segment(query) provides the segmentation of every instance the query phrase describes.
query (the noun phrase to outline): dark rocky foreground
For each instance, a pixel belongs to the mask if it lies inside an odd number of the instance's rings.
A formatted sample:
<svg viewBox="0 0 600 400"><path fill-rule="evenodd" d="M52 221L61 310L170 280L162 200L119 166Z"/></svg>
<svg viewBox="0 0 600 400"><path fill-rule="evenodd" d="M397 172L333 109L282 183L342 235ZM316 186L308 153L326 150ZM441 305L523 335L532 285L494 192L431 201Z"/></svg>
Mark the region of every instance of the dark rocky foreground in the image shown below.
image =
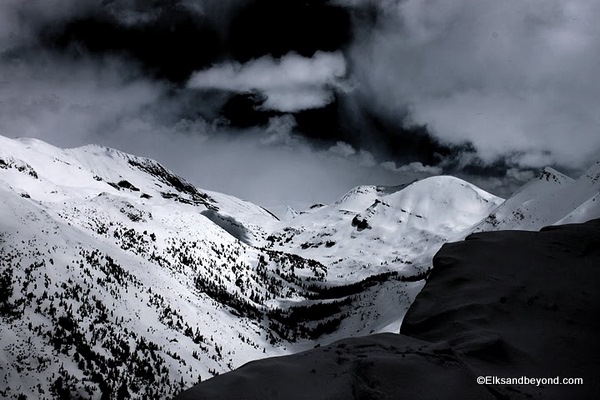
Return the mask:
<svg viewBox="0 0 600 400"><path fill-rule="evenodd" d="M600 325L600 219L586 223L545 228L538 232L506 231L470 235L465 241L445 245L434 258L434 268L426 285L407 314L400 334L383 334L344 340L303 353L251 362L235 371L213 378L181 394L177 399L234 399L238 400L295 399L521 399L572 399L597 398L600 394L600 346L597 339ZM477 384L477 376L583 378L583 385Z"/></svg>

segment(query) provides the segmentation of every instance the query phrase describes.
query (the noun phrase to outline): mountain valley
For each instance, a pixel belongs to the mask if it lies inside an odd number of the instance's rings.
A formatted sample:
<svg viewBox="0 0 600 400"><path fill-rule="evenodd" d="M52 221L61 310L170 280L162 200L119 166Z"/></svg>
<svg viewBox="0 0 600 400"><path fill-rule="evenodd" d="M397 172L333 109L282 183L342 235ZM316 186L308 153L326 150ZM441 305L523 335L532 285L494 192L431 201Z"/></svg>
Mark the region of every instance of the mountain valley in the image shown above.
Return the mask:
<svg viewBox="0 0 600 400"><path fill-rule="evenodd" d="M7 398L169 398L196 383L234 369L251 360L299 352L344 338L399 331L404 315L424 285L435 254L443 244L482 230L517 229L537 230L543 225L600 218L598 203L600 164L595 165L576 181L548 168L506 201L452 176L435 176L400 187L359 186L328 206L319 204L281 219L262 207L225 194L199 189L153 160L94 145L64 150L34 139L10 139L0 136L0 385L0 395Z"/></svg>

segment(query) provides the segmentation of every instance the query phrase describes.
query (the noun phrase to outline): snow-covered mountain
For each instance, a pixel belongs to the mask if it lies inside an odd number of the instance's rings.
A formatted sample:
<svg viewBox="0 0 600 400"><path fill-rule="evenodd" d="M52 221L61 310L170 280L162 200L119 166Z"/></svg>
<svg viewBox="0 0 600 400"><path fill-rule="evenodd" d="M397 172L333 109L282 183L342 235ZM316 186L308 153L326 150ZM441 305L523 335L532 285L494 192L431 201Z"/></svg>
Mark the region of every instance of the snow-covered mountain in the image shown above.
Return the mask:
<svg viewBox="0 0 600 400"><path fill-rule="evenodd" d="M257 225L247 224L243 232L248 243L262 235L260 224L275 221L274 217L259 207L225 196L212 197L172 174L153 161L94 146L70 150L61 150L35 140L11 140L0 137L0 196L2 297L1 373L0 392L7 397L24 394L32 398L47 398L65 392L85 398L100 397L100 393L117 393L122 384L140 397L163 398L202 376L228 369L250 358L262 356L267 346L272 354L279 349L270 345L260 320L247 317L249 298L259 296L262 303L275 302L275 292L291 296L297 286L281 278L291 266L283 262L275 263L269 255L243 243L204 215L210 213L212 219L222 219L232 230L236 222L229 214L220 214L219 209L224 203L231 212L252 216ZM309 266L305 260L295 260L297 269L308 268L307 276L319 276L321 266Z"/></svg>
<svg viewBox="0 0 600 400"><path fill-rule="evenodd" d="M355 188L331 205L316 205L306 211L293 211L282 221L260 206L223 194L199 189L152 160L93 145L64 150L34 139L10 139L0 136L0 339L0 395L9 398L53 398L61 395L85 398L166 398L197 382L254 359L300 351L345 337L398 331L404 314L422 287L434 253L449 239L475 228L510 204L460 179L446 176L434 177L400 187L363 186ZM514 207L554 192L541 181L521 190ZM593 196L579 203L581 196L567 204L574 208L561 216L587 215L597 207ZM588 185L580 184L578 193L590 193ZM591 171L588 179L595 186L598 179ZM568 178L557 179L567 185Z"/></svg>
<svg viewBox="0 0 600 400"><path fill-rule="evenodd" d="M81 398L119 397L164 398L214 374L230 370L252 359L301 350L345 336L397 330L404 313L420 289L427 266L414 263L415 258L442 244L447 233L483 218L500 200L455 178L442 177L416 183L402 190L367 187L356 188L333 205L321 207L286 223L259 206L222 194L198 189L154 161L94 145L64 150L34 139L10 139L0 136L0 322L0 394L5 397L50 398L64 393ZM452 217L436 210L443 204L456 210ZM429 196L430 189L437 188L439 196Z"/></svg>
<svg viewBox="0 0 600 400"><path fill-rule="evenodd" d="M509 229L538 230L544 226L555 224L579 223L600 217L600 162L598 162L575 180L570 178L551 168L547 167L535 178L522 187L496 209L486 218L469 231L475 232Z"/></svg>
<svg viewBox="0 0 600 400"><path fill-rule="evenodd" d="M317 205L289 220L267 237L268 247L314 259L328 266L330 282L341 284L354 283L374 274L394 272L411 274L425 272L431 265L431 257L452 234L463 231L501 204L502 200L462 180L448 176L435 176L401 187L361 186L353 189L331 205Z"/></svg>

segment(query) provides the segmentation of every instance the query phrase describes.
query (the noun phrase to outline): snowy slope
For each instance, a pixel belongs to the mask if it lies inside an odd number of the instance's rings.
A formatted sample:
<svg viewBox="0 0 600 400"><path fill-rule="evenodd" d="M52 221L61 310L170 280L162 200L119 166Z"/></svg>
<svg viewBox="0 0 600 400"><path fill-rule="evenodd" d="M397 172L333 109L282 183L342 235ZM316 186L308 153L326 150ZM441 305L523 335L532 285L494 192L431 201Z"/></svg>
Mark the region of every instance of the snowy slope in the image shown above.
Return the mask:
<svg viewBox="0 0 600 400"><path fill-rule="evenodd" d="M581 222L600 217L600 206L597 201L600 190L600 162L594 165L575 181L551 168L546 168L535 178L525 185L496 209L485 219L468 231L476 232L505 229L537 230L546 225Z"/></svg>
<svg viewBox="0 0 600 400"><path fill-rule="evenodd" d="M252 359L310 348L317 342L327 342L341 336L383 330L400 319L422 286L419 277L371 276L353 286L331 288L327 267L319 262L264 247L268 235L282 223L264 208L233 197L196 188L154 161L98 146L63 150L34 139L0 138L0 325L0 396L7 397L51 398L61 395L91 398L126 390L137 398L166 398L203 378L232 369Z"/></svg>
<svg viewBox="0 0 600 400"><path fill-rule="evenodd" d="M431 266L431 257L447 239L451 235L464 230L479 221L500 204L502 200L462 180L448 176L437 176L415 182L405 187L395 188L364 186L355 188L331 205L319 205L287 221L267 238L269 248L286 251L317 260L329 267L329 282L346 284L358 281L374 273L384 273L395 272L408 275L421 273Z"/></svg>
<svg viewBox="0 0 600 400"><path fill-rule="evenodd" d="M326 287L346 287L350 293L362 287L365 291L353 304L353 308L328 338L333 339L378 332L397 332L408 307L424 283L423 279L430 269L432 256L448 238L479 221L499 204L502 200L462 180L448 176L438 176L398 187L359 186L353 189L331 205L318 204L303 212L289 213L289 218L283 221L266 239L266 248L293 254L316 260L328 268L327 279L322 285Z"/></svg>
<svg viewBox="0 0 600 400"><path fill-rule="evenodd" d="M282 255L277 259L237 239L220 226L241 225L234 218L252 216L254 223L243 228L248 243L261 237L263 227L277 219L260 207L222 195L212 197L167 171L156 162L96 146L62 150L35 140L11 140L0 136L0 271L2 275L0 392L4 398L24 394L31 398L49 398L64 392L88 398L99 398L100 394L119 390L122 383L141 398L163 398L204 377L230 369L250 359L285 352L285 343L273 347L274 335L260 318L265 310L277 307L280 299L301 298L296 292L304 279L288 271L294 266L306 276L318 280L323 274L321 267L296 258L293 264ZM219 225L206 216L227 221ZM289 282L281 277L287 274L297 282Z"/></svg>

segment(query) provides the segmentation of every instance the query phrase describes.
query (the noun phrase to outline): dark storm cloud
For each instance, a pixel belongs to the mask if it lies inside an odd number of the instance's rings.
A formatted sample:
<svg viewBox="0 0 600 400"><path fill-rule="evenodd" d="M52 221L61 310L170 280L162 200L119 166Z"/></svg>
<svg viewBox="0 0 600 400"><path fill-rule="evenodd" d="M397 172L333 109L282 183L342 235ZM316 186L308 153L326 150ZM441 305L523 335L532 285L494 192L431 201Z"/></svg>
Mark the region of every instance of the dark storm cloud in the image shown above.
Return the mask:
<svg viewBox="0 0 600 400"><path fill-rule="evenodd" d="M183 82L193 70L207 66L221 55L223 46L214 22L202 13L193 13L176 2L151 8L143 7L131 9L116 8L115 4L123 5L116 1L104 7L100 7L92 12L77 16L59 24L51 23L40 28L40 38L45 47L76 55L116 55L129 57L142 65L148 73L159 78L165 78L174 82Z"/></svg>
<svg viewBox="0 0 600 400"><path fill-rule="evenodd" d="M243 62L269 54L275 57L280 57L292 52L296 53L304 57L312 57L316 51L332 52L347 44L351 38L351 21L349 12L345 9L325 0L251 0L245 2L244 6L237 10L231 21L228 37L228 47L234 59Z"/></svg>
<svg viewBox="0 0 600 400"><path fill-rule="evenodd" d="M177 84L189 81L191 87L204 89L204 97L214 99L215 88L224 91L216 102L199 102L197 115L216 122L225 120L236 127L264 126L272 116L290 112L294 114L297 132L308 137L326 141L326 147L340 140L373 152L384 161L390 158L398 162L414 162L436 163L451 149L430 136L424 126L406 127L373 108L374 101L356 96L352 89L353 79L344 80L348 66L343 52L352 44L351 22L355 11L332 2L308 1L241 0L220 2L215 0L154 2L116 0L108 2L69 2L62 15L48 4L40 11L42 3L29 7L19 6L18 10L38 43L54 52L70 58L99 59L118 56L122 60L128 60L134 68L154 78L164 78ZM189 94L179 91L179 95L189 99ZM221 100L228 95L233 95L226 102Z"/></svg>
<svg viewBox="0 0 600 400"><path fill-rule="evenodd" d="M229 59L244 62L267 55L277 58L293 52L305 57L312 57L316 51L335 51L349 41L350 19L348 12L341 7L329 5L325 1L273 0L240 0L236 1L198 0L152 1L115 0L100 2L87 1L88 7L82 6L58 18L44 18L36 24L37 34L45 47L74 54L112 54L128 56L140 62L148 72L157 77L180 83L186 81L192 72L209 66L213 63Z"/></svg>
<svg viewBox="0 0 600 400"><path fill-rule="evenodd" d="M165 1L119 0L6 0L0 4L0 132L8 136L34 136L65 146L95 142L157 158L199 184L267 203L315 193L311 200L325 201L354 184L394 184L394 180L442 172L461 173L479 180L484 187L504 193L545 164L564 165L576 172L598 157L600 148L600 84L595 75L600 68L599 3L592 0L475 1L359 0L187 0ZM328 199L312 199L325 188L330 191Z"/></svg>
<svg viewBox="0 0 600 400"><path fill-rule="evenodd" d="M0 74L3 78L0 94L0 135L36 137L60 146L71 147L95 142L135 154L154 158L201 187L236 195L282 212L281 204L288 204L301 209L313 203L332 201L356 184L391 184L424 176L432 171L421 171L419 167L409 170L396 170L399 166L381 165L368 153L342 143L318 151L305 139L292 133L296 123L292 115L271 116L262 129L248 128L241 131L229 131L193 114L195 102L219 101L219 94L213 94L211 99L203 98L208 94L187 92L183 95L173 95L169 85L158 85L152 80L132 77L131 65L113 59L100 63L94 60L80 61L75 64L70 61L60 61L49 56L46 61L39 53L36 62L5 62L0 65Z"/></svg>
<svg viewBox="0 0 600 400"><path fill-rule="evenodd" d="M345 59L331 42L323 48L315 39L302 46L279 47L283 57L267 54L265 59L272 67L292 61L291 67L278 70L291 73L292 89L306 87L319 102L329 103L326 107L299 111L292 115L262 107L267 98L259 93L234 93L229 90L187 89L180 85L182 77L204 68L202 58L190 58L183 67L162 67L162 58L171 51L184 53L200 42L193 36L208 26L223 44L232 25L232 17L243 2L220 3L216 1L178 2L175 8L155 3L113 1L109 2L52 0L24 2L10 0L0 4L0 49L0 134L12 137L26 136L39 138L64 148L95 142L139 155L152 157L202 187L233 194L272 207L287 203L301 209L313 203L332 201L353 186L360 184L396 184L432 173L419 163L406 167L389 162L384 165L370 153L329 135L328 127L337 128L337 99L339 89L329 89L337 75L344 73ZM168 35L166 14L172 15L183 24L172 38ZM321 132L328 139L317 146L297 132ZM233 60L226 49L217 51L215 66L227 60L244 65L253 61ZM185 26L190 27L191 37L169 49L167 45L173 37L182 39ZM305 71L296 71L297 65L323 71L316 79L306 77ZM281 76L279 85L288 91L290 83ZM156 42L137 45L136 41L151 38ZM307 13L307 26L315 26ZM331 123L322 124L325 114ZM273 96L273 88L267 88L267 94ZM233 127L227 118L239 122ZM235 77L244 86L247 80ZM188 21L200 21L197 26Z"/></svg>

